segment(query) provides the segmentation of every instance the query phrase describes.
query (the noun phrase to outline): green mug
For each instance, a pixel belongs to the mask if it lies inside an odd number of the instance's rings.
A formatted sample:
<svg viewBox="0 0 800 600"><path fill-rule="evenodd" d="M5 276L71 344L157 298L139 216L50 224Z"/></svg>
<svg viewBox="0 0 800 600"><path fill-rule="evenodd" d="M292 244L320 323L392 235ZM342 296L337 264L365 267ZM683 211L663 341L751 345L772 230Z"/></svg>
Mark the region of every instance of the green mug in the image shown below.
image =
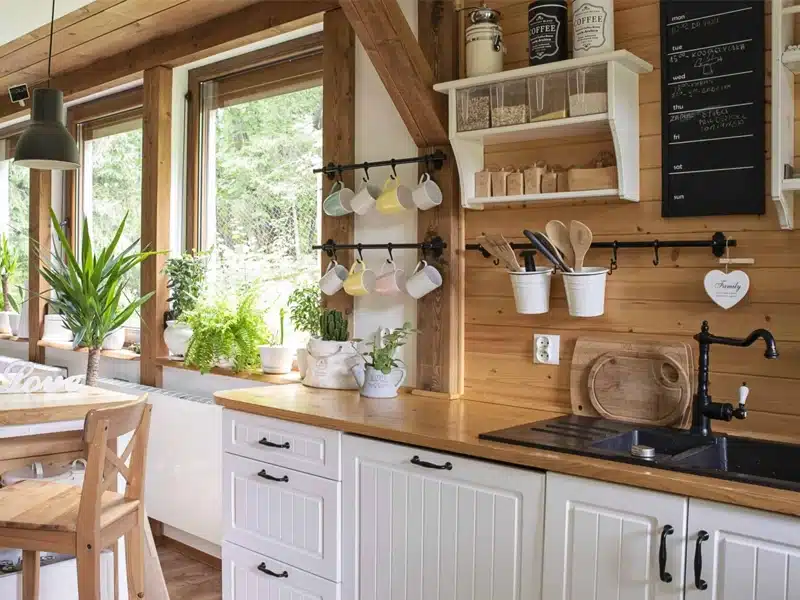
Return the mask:
<svg viewBox="0 0 800 600"><path fill-rule="evenodd" d="M351 202L355 193L348 188L344 187L344 184L340 181L336 181L333 186L331 192L326 198L323 203L323 210L326 215L335 217L347 215L352 212Z"/></svg>

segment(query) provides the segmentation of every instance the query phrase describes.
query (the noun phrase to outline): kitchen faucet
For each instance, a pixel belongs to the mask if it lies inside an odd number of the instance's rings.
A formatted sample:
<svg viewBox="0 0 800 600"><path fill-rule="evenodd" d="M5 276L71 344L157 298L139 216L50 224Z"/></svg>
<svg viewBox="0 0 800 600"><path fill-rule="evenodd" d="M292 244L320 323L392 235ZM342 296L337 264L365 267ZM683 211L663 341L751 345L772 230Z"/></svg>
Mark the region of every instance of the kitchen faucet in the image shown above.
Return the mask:
<svg viewBox="0 0 800 600"><path fill-rule="evenodd" d="M729 403L723 403L713 402L708 392L709 382L709 364L710 348L712 344L719 344L738 347L749 347L759 338L764 339L766 346L764 357L771 360L779 357L774 336L767 329L756 329L743 339L714 336L709 331L709 325L707 321L703 321L700 333L693 337L698 341L700 349L698 375L698 385L693 404L691 433L706 436L711 434L711 419L729 421L733 418L745 419L747 415L745 406L748 390L745 383L739 390L739 405L736 409Z"/></svg>

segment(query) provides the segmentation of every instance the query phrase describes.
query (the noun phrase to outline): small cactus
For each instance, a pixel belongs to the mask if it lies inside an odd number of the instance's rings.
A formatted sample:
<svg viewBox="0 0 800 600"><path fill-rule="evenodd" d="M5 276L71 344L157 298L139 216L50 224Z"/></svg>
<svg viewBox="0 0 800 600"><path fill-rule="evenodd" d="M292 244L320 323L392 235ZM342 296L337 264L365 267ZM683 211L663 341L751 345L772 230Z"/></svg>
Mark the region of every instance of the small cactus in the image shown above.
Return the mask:
<svg viewBox="0 0 800 600"><path fill-rule="evenodd" d="M348 340L348 322L340 311L334 310L324 310L320 317L320 327L321 339L325 341L336 341L343 342Z"/></svg>

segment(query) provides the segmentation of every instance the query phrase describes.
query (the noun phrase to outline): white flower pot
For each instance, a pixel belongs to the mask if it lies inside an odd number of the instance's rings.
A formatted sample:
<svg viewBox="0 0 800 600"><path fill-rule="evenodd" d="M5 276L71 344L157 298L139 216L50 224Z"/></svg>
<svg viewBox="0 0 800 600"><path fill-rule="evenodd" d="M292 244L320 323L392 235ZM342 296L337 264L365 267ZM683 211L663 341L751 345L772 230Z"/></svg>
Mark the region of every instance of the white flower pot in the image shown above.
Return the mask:
<svg viewBox="0 0 800 600"><path fill-rule="evenodd" d="M62 315L54 314L56 315L45 315L44 330L42 339L48 341L71 342L73 339L73 332L67 327Z"/></svg>
<svg viewBox="0 0 800 600"><path fill-rule="evenodd" d="M10 316L12 335L13 335L19 338L28 338L29 333L28 324L28 308L26 303L21 306L21 311L19 314Z"/></svg>
<svg viewBox="0 0 800 600"><path fill-rule="evenodd" d="M388 375L367 365L357 364L352 368L352 372L360 388L360 392L362 396L370 398L395 398L398 394L399 388L406 376L406 370L401 367L394 367Z"/></svg>
<svg viewBox="0 0 800 600"><path fill-rule="evenodd" d="M120 327L107 335L104 340L102 347L103 350L121 350L124 346L126 334L124 327Z"/></svg>
<svg viewBox="0 0 800 600"><path fill-rule="evenodd" d="M0 311L0 334L8 334L12 333L11 322L11 316L17 314L10 311Z"/></svg>
<svg viewBox="0 0 800 600"><path fill-rule="evenodd" d="M188 348L189 342L193 334L191 327L187 324L173 320L167 321L167 327L164 331L164 340L170 352L170 354L181 357L185 355Z"/></svg>
<svg viewBox="0 0 800 600"><path fill-rule="evenodd" d="M296 359L298 367L298 371L301 378L305 377L307 371L308 361L308 352L306 348L297 349Z"/></svg>
<svg viewBox="0 0 800 600"><path fill-rule="evenodd" d="M259 348L262 366L262 372L270 374L286 374L291 372L295 352L294 348L283 346L277 346L261 345Z"/></svg>
<svg viewBox="0 0 800 600"><path fill-rule="evenodd" d="M312 338L308 343L307 347L308 355L307 359L308 365L303 381L304 385L317 388L353 390L359 389L350 370L352 366L360 361L360 357L350 342L328 341Z"/></svg>

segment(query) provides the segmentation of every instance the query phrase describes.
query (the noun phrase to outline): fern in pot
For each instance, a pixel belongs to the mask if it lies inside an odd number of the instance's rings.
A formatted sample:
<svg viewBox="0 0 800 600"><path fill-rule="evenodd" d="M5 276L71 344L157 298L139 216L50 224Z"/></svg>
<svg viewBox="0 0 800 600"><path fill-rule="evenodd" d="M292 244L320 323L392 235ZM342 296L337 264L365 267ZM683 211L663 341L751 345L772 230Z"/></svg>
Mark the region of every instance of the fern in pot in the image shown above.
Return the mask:
<svg viewBox="0 0 800 600"><path fill-rule="evenodd" d="M187 322L179 320L182 315L191 311L196 307L199 301L205 279L207 266L207 253L185 253L180 256L167 259L162 272L167 275L171 307L165 314L165 323L164 340L172 356L183 357L186 353L192 335L192 330Z"/></svg>
<svg viewBox="0 0 800 600"><path fill-rule="evenodd" d="M0 281L2 285L3 306L0 312L0 333L6 334L12 332L12 324L11 320L14 316L18 317L18 307L10 292L10 286L17 272L19 265L19 256L8 244L8 237L3 233L0 237Z"/></svg>
<svg viewBox="0 0 800 600"><path fill-rule="evenodd" d="M376 342L366 343L372 349L362 354L364 361L352 367L352 371L363 396L371 398L393 398L397 396L399 388L406 376L406 370L401 360L395 358L397 350L407 343L408 336L415 332L410 322L406 322L402 327L392 330L382 330L378 333ZM363 341L354 339L354 344Z"/></svg>
<svg viewBox="0 0 800 600"><path fill-rule="evenodd" d="M320 317L322 312L321 301L321 292L317 284L312 284L298 288L289 296L287 304L291 321L296 331L308 334L311 337L318 337L320 333ZM307 343L302 348L298 348L296 352L299 373L301 377L305 377L308 363Z"/></svg>
<svg viewBox="0 0 800 600"><path fill-rule="evenodd" d="M139 251L140 240L136 241L125 249L118 251L117 247L125 226L127 215L123 218L110 243L104 248L96 252L93 247L87 220L83 220L80 251L76 255L71 249L67 238L55 214L50 210L51 223L62 248L51 254L37 251L40 273L50 286L54 297L44 297L52 309L60 314L73 335L73 348L84 346L88 349L86 384L92 386L96 384L99 371L100 354L104 341L108 335L118 329L144 304L152 297L153 293L131 300L124 297L124 290L133 269L157 252Z"/></svg>
<svg viewBox="0 0 800 600"><path fill-rule="evenodd" d="M310 387L333 389L358 389L349 369L359 360L358 353L349 342L348 321L340 311L331 309L323 309L319 316L319 336L312 337L307 344L308 358L308 364L303 383Z"/></svg>

